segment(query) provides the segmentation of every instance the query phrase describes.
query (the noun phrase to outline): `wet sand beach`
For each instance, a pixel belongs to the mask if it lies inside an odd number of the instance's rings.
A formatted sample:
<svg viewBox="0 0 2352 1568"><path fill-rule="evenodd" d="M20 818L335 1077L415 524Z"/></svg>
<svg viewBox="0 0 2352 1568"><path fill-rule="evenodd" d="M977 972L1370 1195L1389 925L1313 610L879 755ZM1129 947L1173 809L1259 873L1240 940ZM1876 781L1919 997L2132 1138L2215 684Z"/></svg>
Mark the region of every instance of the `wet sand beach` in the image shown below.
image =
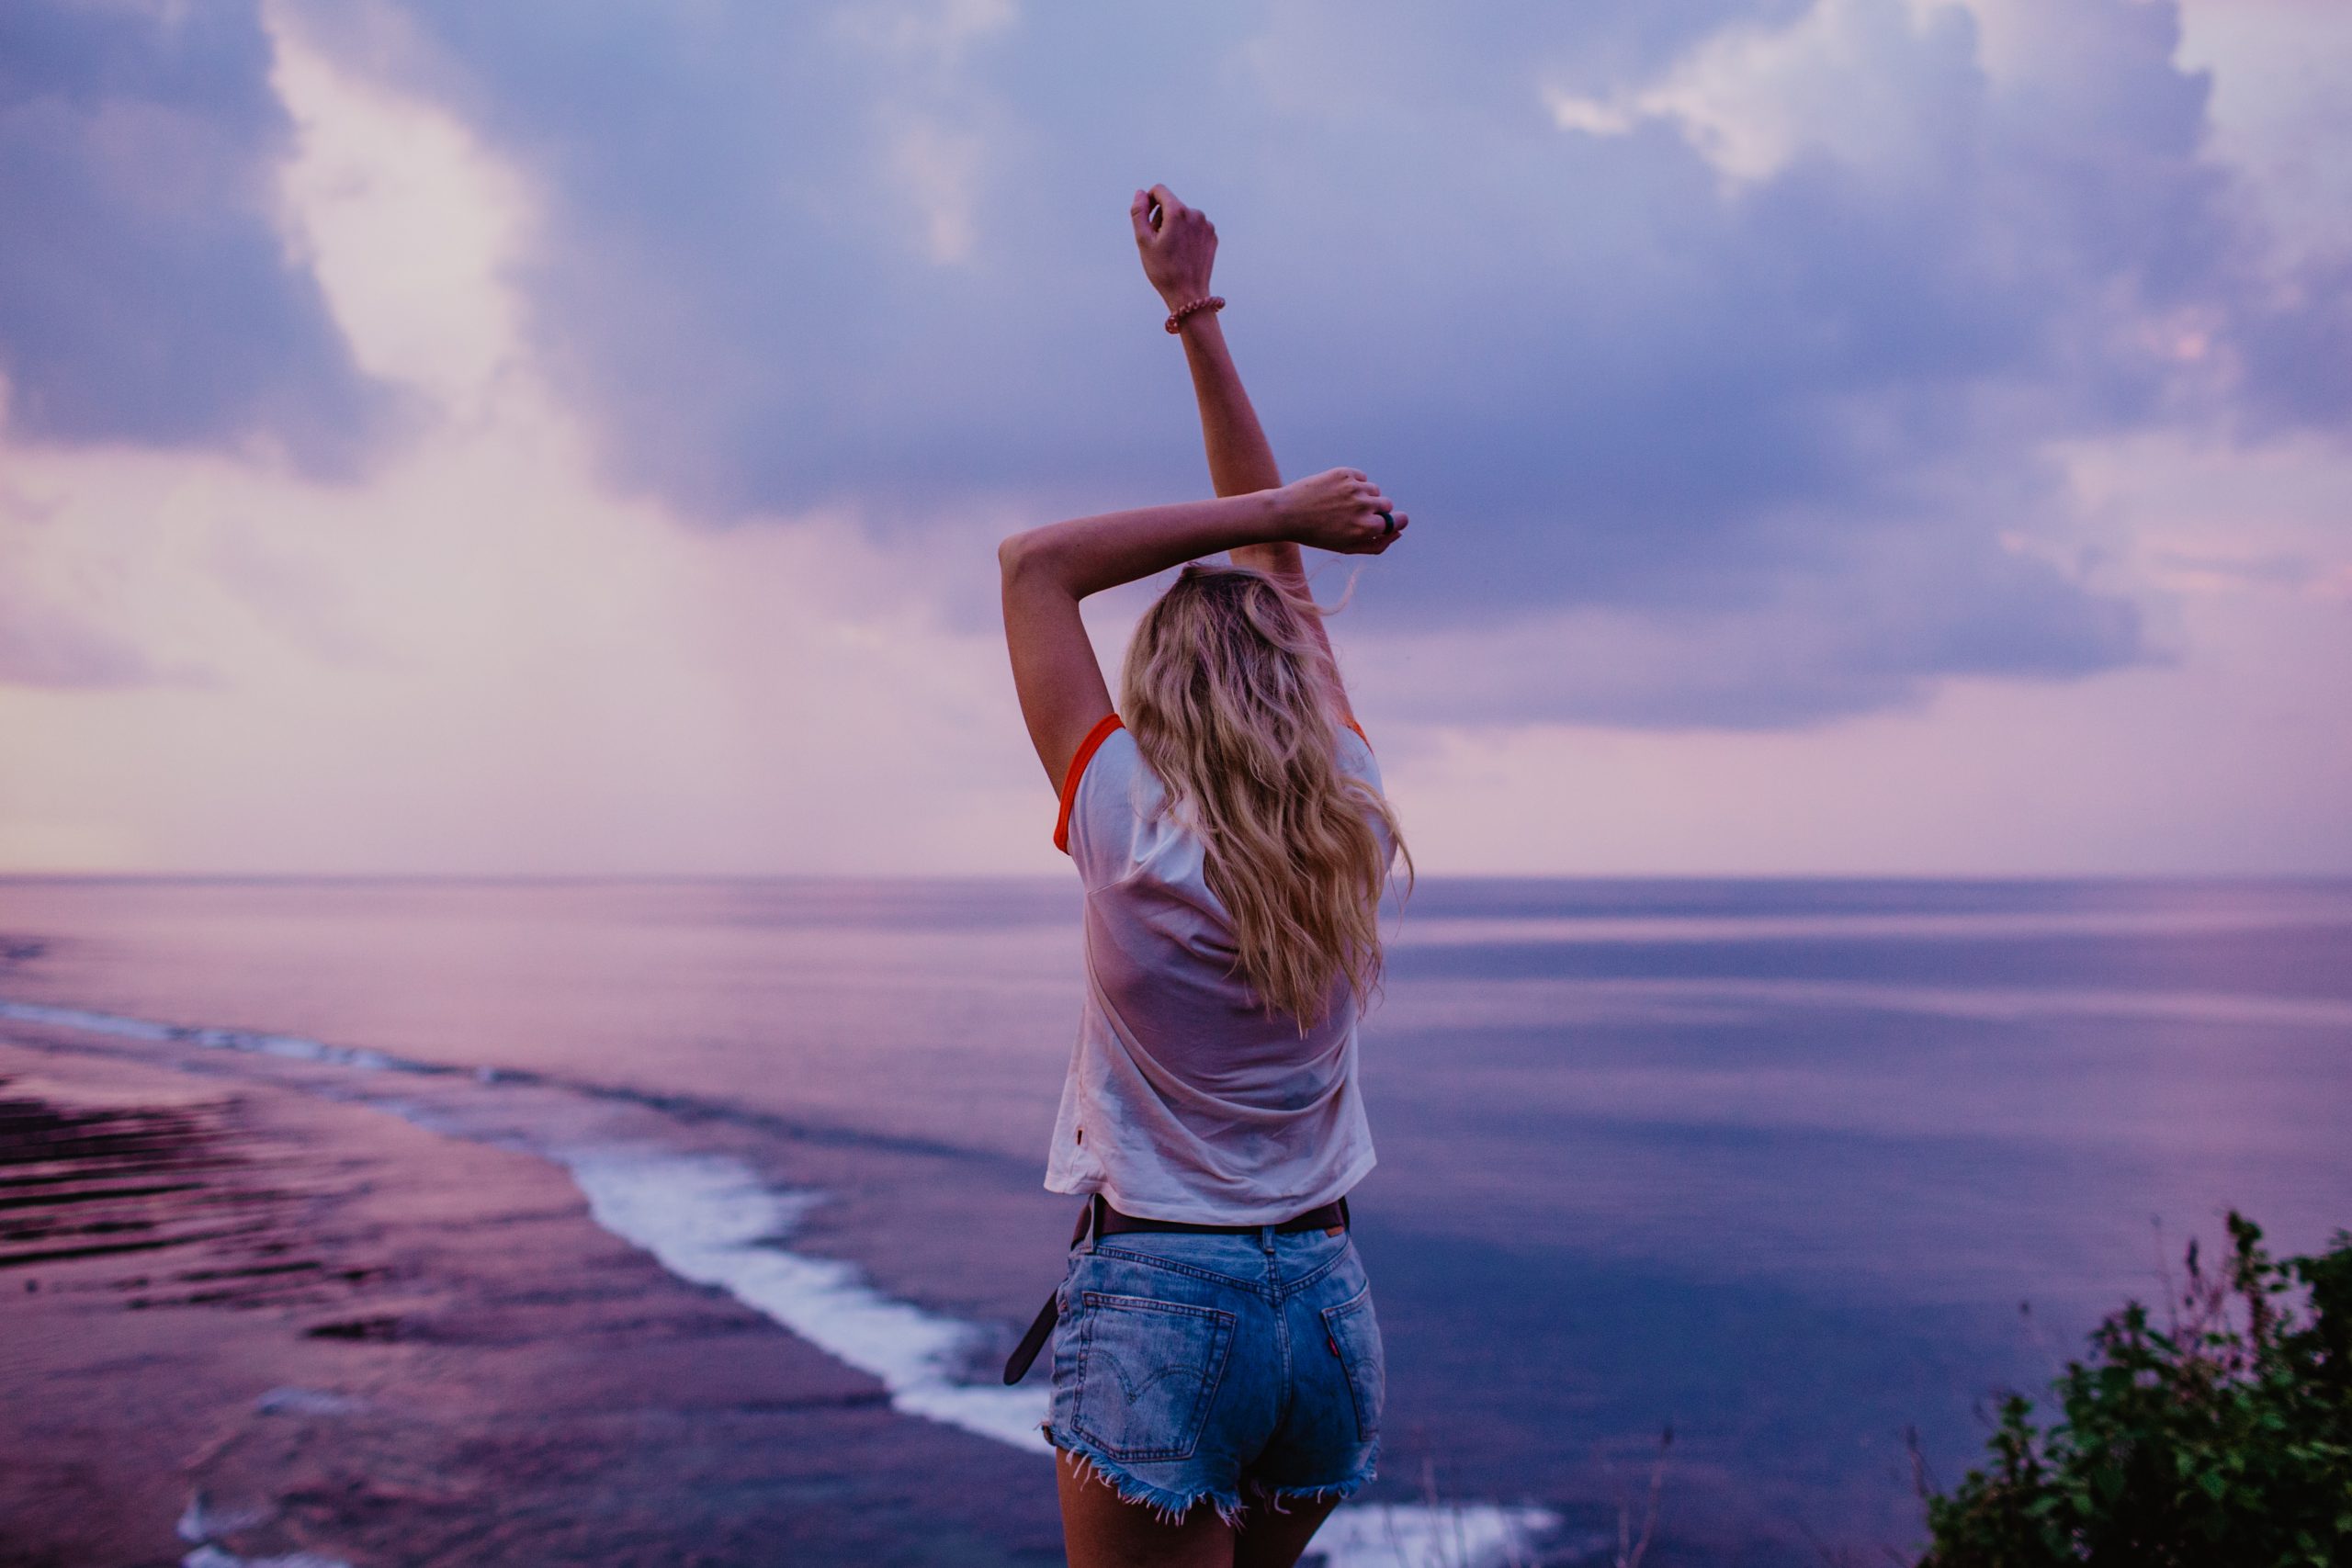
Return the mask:
<svg viewBox="0 0 2352 1568"><path fill-rule="evenodd" d="M366 1107L151 1066L46 1030L0 1024L0 1561L25 1568L133 1568L188 1561L204 1568L307 1551L326 1562L551 1563L1041 1562L1059 1561L1058 1532L1034 1460L891 1416L883 1389L718 1292L688 1286L594 1224L566 1174L539 1158L438 1135ZM930 1484L945 1464L958 1479L954 1489Z"/></svg>

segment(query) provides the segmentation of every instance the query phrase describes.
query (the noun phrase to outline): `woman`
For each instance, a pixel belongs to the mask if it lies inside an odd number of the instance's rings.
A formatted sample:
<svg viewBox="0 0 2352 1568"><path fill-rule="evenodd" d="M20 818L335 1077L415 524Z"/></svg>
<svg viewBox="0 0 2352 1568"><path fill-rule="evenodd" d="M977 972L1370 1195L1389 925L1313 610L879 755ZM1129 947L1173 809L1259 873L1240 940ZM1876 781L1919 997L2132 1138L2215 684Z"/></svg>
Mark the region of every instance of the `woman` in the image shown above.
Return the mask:
<svg viewBox="0 0 2352 1568"><path fill-rule="evenodd" d="M1408 523L1360 471L1340 468L1284 486L1225 344L1209 289L1216 235L1204 218L1157 186L1130 209L1144 268L1184 340L1218 498L1065 522L1011 536L1000 549L1008 642L1023 717L1061 805L1056 837L1084 882L1087 998L1050 1156L1047 1188L1090 1197L1057 1308L1051 1419L1069 1557L1075 1568L1146 1562L1287 1568L1333 1506L1373 1477L1383 1389L1380 1337L1342 1200L1374 1162L1356 1082L1356 1018L1381 970L1376 908L1399 842L1370 750L1354 721L1301 566L1300 547L1378 555ZM1115 713L1079 611L1084 596L1227 550L1233 565L1190 565L1136 626Z"/></svg>

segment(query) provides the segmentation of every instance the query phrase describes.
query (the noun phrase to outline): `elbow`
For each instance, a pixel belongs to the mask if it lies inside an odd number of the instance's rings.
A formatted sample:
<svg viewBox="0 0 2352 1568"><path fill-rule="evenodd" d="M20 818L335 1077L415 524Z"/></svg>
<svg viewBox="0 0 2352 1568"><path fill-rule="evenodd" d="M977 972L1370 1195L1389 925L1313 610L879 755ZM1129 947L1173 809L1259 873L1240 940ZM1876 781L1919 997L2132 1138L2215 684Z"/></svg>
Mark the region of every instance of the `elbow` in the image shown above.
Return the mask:
<svg viewBox="0 0 2352 1568"><path fill-rule="evenodd" d="M1062 525L1047 525L1014 534L1001 541L998 553L1002 583L1007 592L1066 593L1077 599L1091 590L1080 585L1081 563Z"/></svg>
<svg viewBox="0 0 2352 1568"><path fill-rule="evenodd" d="M1033 528L1006 536L999 545L998 555L1001 578L1007 583L1035 579L1052 566L1052 554L1043 535L1048 530Z"/></svg>
<svg viewBox="0 0 2352 1568"><path fill-rule="evenodd" d="M1000 542L997 553L1001 576L1008 581L1018 576L1032 553L1031 530L1008 536Z"/></svg>

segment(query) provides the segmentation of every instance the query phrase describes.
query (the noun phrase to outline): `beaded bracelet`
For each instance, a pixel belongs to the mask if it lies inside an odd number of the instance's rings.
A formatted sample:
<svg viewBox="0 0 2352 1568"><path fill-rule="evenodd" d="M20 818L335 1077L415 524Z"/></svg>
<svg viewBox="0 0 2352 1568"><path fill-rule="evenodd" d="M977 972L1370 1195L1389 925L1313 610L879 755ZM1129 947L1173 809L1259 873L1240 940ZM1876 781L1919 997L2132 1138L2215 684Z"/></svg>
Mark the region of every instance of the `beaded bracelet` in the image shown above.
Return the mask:
<svg viewBox="0 0 2352 1568"><path fill-rule="evenodd" d="M1167 332L1171 334L1178 333L1184 320L1196 311L1206 310L1213 312L1223 310L1227 302L1223 297L1211 295L1193 300L1175 310L1167 317L1164 325Z"/></svg>

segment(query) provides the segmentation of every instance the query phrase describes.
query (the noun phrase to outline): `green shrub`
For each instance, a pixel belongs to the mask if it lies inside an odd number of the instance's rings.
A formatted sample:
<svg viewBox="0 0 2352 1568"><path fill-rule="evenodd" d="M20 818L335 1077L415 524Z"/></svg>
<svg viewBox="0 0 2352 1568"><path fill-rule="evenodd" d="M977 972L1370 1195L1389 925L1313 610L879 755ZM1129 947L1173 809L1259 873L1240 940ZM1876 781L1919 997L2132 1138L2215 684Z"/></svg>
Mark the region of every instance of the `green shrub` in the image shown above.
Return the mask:
<svg viewBox="0 0 2352 1568"><path fill-rule="evenodd" d="M2188 1249L2188 1284L2169 1305L2167 1328L2160 1333L2137 1302L2109 1318L2091 1336L2092 1359L2069 1363L2054 1387L2064 1418L2038 1426L2032 1401L2014 1394L2005 1402L1986 1468L1973 1471L1951 1495L1927 1499L1932 1543L1920 1568L2033 1568L2064 1563L2120 1568L2267 1568L2271 1564L2352 1565L2352 1233L2338 1232L2326 1253L2274 1262L2260 1247L2260 1229L2233 1212L2227 1217L2233 1250L2222 1272L2205 1272L2193 1242Z"/></svg>

